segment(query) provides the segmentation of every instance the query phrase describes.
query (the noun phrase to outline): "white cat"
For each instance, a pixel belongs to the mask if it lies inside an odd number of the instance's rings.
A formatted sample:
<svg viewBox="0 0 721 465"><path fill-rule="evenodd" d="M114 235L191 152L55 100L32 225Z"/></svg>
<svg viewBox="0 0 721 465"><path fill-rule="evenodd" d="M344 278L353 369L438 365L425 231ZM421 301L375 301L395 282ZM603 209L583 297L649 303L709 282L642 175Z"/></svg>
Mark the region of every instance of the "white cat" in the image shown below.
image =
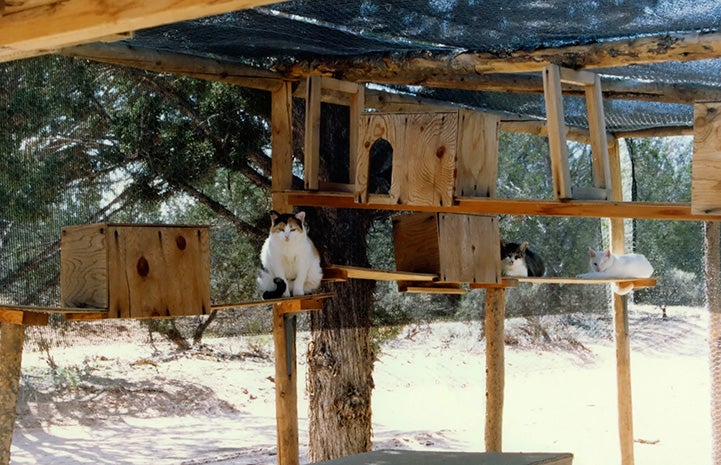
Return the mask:
<svg viewBox="0 0 721 465"><path fill-rule="evenodd" d="M607 249L600 251L596 251L589 247L589 260L590 272L577 275L580 278L646 278L651 276L654 270L651 264L643 254L633 254L617 255L612 253ZM614 287L614 291L621 295L626 294L632 290L633 286L620 286L616 284Z"/></svg>
<svg viewBox="0 0 721 465"><path fill-rule="evenodd" d="M262 268L259 273L258 284L263 293L265 299L282 297L299 296L311 293L319 287L323 276L319 254L311 239L306 235L305 221L305 212L299 212L295 214L280 214L275 211L270 211L271 225L269 235L262 247L260 257Z"/></svg>

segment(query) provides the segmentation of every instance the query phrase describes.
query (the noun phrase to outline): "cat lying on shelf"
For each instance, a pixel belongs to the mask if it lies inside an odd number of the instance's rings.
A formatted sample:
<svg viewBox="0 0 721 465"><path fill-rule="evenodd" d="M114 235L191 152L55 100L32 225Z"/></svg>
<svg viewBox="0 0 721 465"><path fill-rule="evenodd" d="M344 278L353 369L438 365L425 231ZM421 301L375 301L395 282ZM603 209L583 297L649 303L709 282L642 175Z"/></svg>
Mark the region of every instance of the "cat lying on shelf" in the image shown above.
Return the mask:
<svg viewBox="0 0 721 465"><path fill-rule="evenodd" d="M520 244L501 240L500 245L502 275L512 277L540 277L544 275L545 271L545 267L542 259L535 253L527 248L528 243L524 241Z"/></svg>
<svg viewBox="0 0 721 465"><path fill-rule="evenodd" d="M611 253L609 249L601 251L597 251L589 246L589 262L590 272L577 275L580 278L602 279L607 278L646 278L651 276L654 270L651 264L643 254L629 254L619 255ZM626 286L614 284L614 291L619 294L623 295L633 290L633 286Z"/></svg>
<svg viewBox="0 0 721 465"><path fill-rule="evenodd" d="M270 232L261 249L260 258L262 266L258 276L258 285L265 299L304 295L314 292L320 285L323 274L320 264L320 256L315 246L306 233L305 218L305 212L299 212L295 214L280 214L274 210L270 212L271 222Z"/></svg>

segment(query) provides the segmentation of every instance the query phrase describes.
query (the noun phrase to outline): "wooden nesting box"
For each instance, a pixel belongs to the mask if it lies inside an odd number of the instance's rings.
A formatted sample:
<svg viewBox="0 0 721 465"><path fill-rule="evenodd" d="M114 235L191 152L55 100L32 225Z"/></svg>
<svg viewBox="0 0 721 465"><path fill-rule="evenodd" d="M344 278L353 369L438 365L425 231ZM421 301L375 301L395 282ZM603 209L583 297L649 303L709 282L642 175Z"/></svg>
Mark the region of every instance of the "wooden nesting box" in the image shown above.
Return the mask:
<svg viewBox="0 0 721 465"><path fill-rule="evenodd" d="M395 216L393 220L393 233L396 263L396 270L401 271L438 274L440 282L469 283L501 283L501 276L498 220L494 217L475 215L425 212Z"/></svg>
<svg viewBox="0 0 721 465"><path fill-rule="evenodd" d="M433 206L445 206L453 204L454 196L483 197L495 197L497 170L499 117L466 109L446 112L420 113L366 113L361 115L355 186L356 202ZM374 178L381 170L377 167L388 160L374 160L374 147L380 140L392 147L392 170L390 174L390 188L388 192L373 192Z"/></svg>
<svg viewBox="0 0 721 465"><path fill-rule="evenodd" d="M696 103L694 114L694 145L692 167L692 197L691 210L693 214L701 214L718 215L721 211L721 103Z"/></svg>
<svg viewBox="0 0 721 465"><path fill-rule="evenodd" d="M61 300L63 306L74 307L107 308L110 317L131 318L165 317L206 314L210 311L210 283L209 228L204 226L131 225L103 223L77 226L69 226L62 229L61 246Z"/></svg>

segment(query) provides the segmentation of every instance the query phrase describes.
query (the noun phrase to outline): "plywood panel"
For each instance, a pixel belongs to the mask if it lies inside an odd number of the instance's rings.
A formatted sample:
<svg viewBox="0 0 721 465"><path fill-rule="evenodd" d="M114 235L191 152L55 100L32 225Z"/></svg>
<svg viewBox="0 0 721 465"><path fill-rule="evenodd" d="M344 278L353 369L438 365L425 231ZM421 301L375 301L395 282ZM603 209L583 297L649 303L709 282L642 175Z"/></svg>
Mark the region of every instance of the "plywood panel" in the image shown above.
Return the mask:
<svg viewBox="0 0 721 465"><path fill-rule="evenodd" d="M368 159L370 149L377 140L382 138L388 141L393 148L393 157L391 187L387 203L414 205L451 205L453 201L457 142L458 112L445 112L443 113L400 113L396 114L374 113L364 115L359 134L360 149L356 180L357 190L357 198L361 201L367 200L367 179L369 167Z"/></svg>
<svg viewBox="0 0 721 465"><path fill-rule="evenodd" d="M693 214L706 215L718 215L721 211L721 103L700 103L695 105L694 124L694 149L692 167L692 195L691 210Z"/></svg>
<svg viewBox="0 0 721 465"><path fill-rule="evenodd" d="M498 132L500 121L499 116L466 110L459 110L458 146L455 191L456 195L472 197L494 197L496 192L498 164Z"/></svg>
<svg viewBox="0 0 721 465"><path fill-rule="evenodd" d="M148 317L193 315L204 314L210 311L209 242L206 228L128 227L110 227L110 242L109 265L113 270L109 283L110 298L110 316L142 318Z"/></svg>
<svg viewBox="0 0 721 465"><path fill-rule="evenodd" d="M435 213L420 213L418 214L400 215L393 218L393 236L395 248L396 269L403 272L426 273L437 274L440 268L440 261L437 244L438 238L438 228Z"/></svg>
<svg viewBox="0 0 721 465"><path fill-rule="evenodd" d="M64 227L61 231L61 304L66 307L79 307L108 308L108 271L107 248L107 227L103 224Z"/></svg>
<svg viewBox="0 0 721 465"><path fill-rule="evenodd" d="M439 221L439 248L441 281L473 283L492 283L496 284L501 282L499 243L500 240L497 219L493 217L474 215L463 215L443 213L438 215Z"/></svg>
<svg viewBox="0 0 721 465"><path fill-rule="evenodd" d="M121 225L117 223L64 227L61 243L61 293L63 305L69 307L108 309L108 317L141 318L206 314L210 310L209 231L207 226Z"/></svg>

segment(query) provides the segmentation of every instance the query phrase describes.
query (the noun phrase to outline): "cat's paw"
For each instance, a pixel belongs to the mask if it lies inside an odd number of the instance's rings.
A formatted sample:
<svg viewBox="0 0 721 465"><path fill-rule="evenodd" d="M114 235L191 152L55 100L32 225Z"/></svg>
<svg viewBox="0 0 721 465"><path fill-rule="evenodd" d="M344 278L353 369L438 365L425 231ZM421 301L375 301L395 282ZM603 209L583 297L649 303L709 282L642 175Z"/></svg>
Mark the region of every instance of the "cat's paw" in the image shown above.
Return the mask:
<svg viewBox="0 0 721 465"><path fill-rule="evenodd" d="M293 296L301 296L305 294L304 290L301 286L301 288L297 289L294 288L293 292Z"/></svg>

